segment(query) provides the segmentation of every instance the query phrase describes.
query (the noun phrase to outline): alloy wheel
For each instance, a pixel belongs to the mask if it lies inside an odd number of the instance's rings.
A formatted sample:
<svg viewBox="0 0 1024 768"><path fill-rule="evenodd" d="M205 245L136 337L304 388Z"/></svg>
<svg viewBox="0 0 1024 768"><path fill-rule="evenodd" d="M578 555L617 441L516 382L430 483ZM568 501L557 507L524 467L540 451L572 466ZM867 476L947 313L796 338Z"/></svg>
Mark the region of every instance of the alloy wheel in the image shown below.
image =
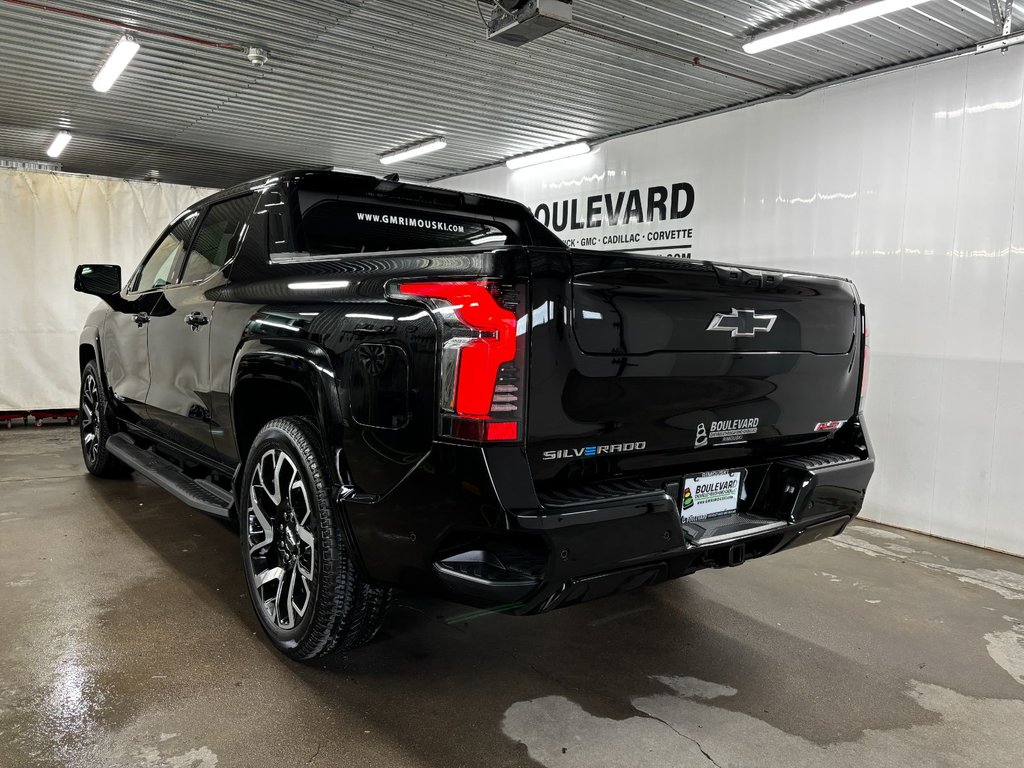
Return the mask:
<svg viewBox="0 0 1024 768"><path fill-rule="evenodd" d="M98 457L100 438L98 385L95 376L89 371L83 380L80 416L80 427L84 451L90 465L95 465Z"/></svg>
<svg viewBox="0 0 1024 768"><path fill-rule="evenodd" d="M313 595L313 577L316 555L315 539L312 528L315 519L305 481L295 463L284 451L275 448L263 452L252 476L248 490L247 523L247 548L256 600L268 622L281 630L292 630L301 622L310 606Z"/></svg>

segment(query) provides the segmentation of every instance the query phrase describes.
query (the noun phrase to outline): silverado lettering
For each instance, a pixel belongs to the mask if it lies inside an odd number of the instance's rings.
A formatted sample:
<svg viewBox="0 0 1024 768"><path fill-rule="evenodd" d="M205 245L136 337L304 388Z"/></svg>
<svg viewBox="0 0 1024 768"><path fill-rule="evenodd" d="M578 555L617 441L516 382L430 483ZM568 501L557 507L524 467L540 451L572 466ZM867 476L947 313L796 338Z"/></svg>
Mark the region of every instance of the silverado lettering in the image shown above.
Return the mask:
<svg viewBox="0 0 1024 768"><path fill-rule="evenodd" d="M584 457L644 450L647 442L636 442L575 448L543 451L542 456L544 460Z"/></svg>

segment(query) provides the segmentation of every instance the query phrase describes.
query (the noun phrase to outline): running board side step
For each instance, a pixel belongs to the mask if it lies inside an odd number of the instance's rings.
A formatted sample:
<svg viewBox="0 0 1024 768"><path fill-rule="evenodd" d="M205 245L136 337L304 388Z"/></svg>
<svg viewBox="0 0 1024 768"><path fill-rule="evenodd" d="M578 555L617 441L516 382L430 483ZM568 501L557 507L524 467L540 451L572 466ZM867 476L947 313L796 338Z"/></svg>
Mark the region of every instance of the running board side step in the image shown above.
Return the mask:
<svg viewBox="0 0 1024 768"><path fill-rule="evenodd" d="M233 504L232 495L227 491L205 480L191 478L171 462L159 456L152 451L140 447L125 433L115 433L108 438L106 445L109 452L126 464L187 505L202 512L217 517L226 519L230 517Z"/></svg>

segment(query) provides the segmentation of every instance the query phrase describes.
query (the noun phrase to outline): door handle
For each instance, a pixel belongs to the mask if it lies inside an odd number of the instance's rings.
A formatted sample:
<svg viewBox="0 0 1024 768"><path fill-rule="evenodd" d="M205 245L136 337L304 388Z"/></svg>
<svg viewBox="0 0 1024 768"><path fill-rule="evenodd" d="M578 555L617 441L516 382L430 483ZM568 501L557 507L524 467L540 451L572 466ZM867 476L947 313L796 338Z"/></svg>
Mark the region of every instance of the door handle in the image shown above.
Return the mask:
<svg viewBox="0 0 1024 768"><path fill-rule="evenodd" d="M198 331L200 327L209 324L209 319L199 311L195 311L185 316L185 323L191 327L194 331Z"/></svg>
<svg viewBox="0 0 1024 768"><path fill-rule="evenodd" d="M133 319L137 326L141 328L145 324L149 323L150 317L148 313L144 312L140 312L133 315Z"/></svg>

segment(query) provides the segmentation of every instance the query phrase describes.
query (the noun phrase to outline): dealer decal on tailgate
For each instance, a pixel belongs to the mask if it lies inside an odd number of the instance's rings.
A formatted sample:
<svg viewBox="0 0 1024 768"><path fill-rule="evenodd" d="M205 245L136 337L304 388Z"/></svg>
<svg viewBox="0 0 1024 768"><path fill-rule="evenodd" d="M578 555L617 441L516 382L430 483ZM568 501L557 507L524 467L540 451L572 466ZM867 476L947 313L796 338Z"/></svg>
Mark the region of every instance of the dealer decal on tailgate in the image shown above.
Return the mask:
<svg viewBox="0 0 1024 768"><path fill-rule="evenodd" d="M739 419L715 421L710 422L710 430L703 421L697 427L694 447L699 448L708 445L709 441L715 441L721 443L745 442L745 438L757 434L759 423L758 417Z"/></svg>

